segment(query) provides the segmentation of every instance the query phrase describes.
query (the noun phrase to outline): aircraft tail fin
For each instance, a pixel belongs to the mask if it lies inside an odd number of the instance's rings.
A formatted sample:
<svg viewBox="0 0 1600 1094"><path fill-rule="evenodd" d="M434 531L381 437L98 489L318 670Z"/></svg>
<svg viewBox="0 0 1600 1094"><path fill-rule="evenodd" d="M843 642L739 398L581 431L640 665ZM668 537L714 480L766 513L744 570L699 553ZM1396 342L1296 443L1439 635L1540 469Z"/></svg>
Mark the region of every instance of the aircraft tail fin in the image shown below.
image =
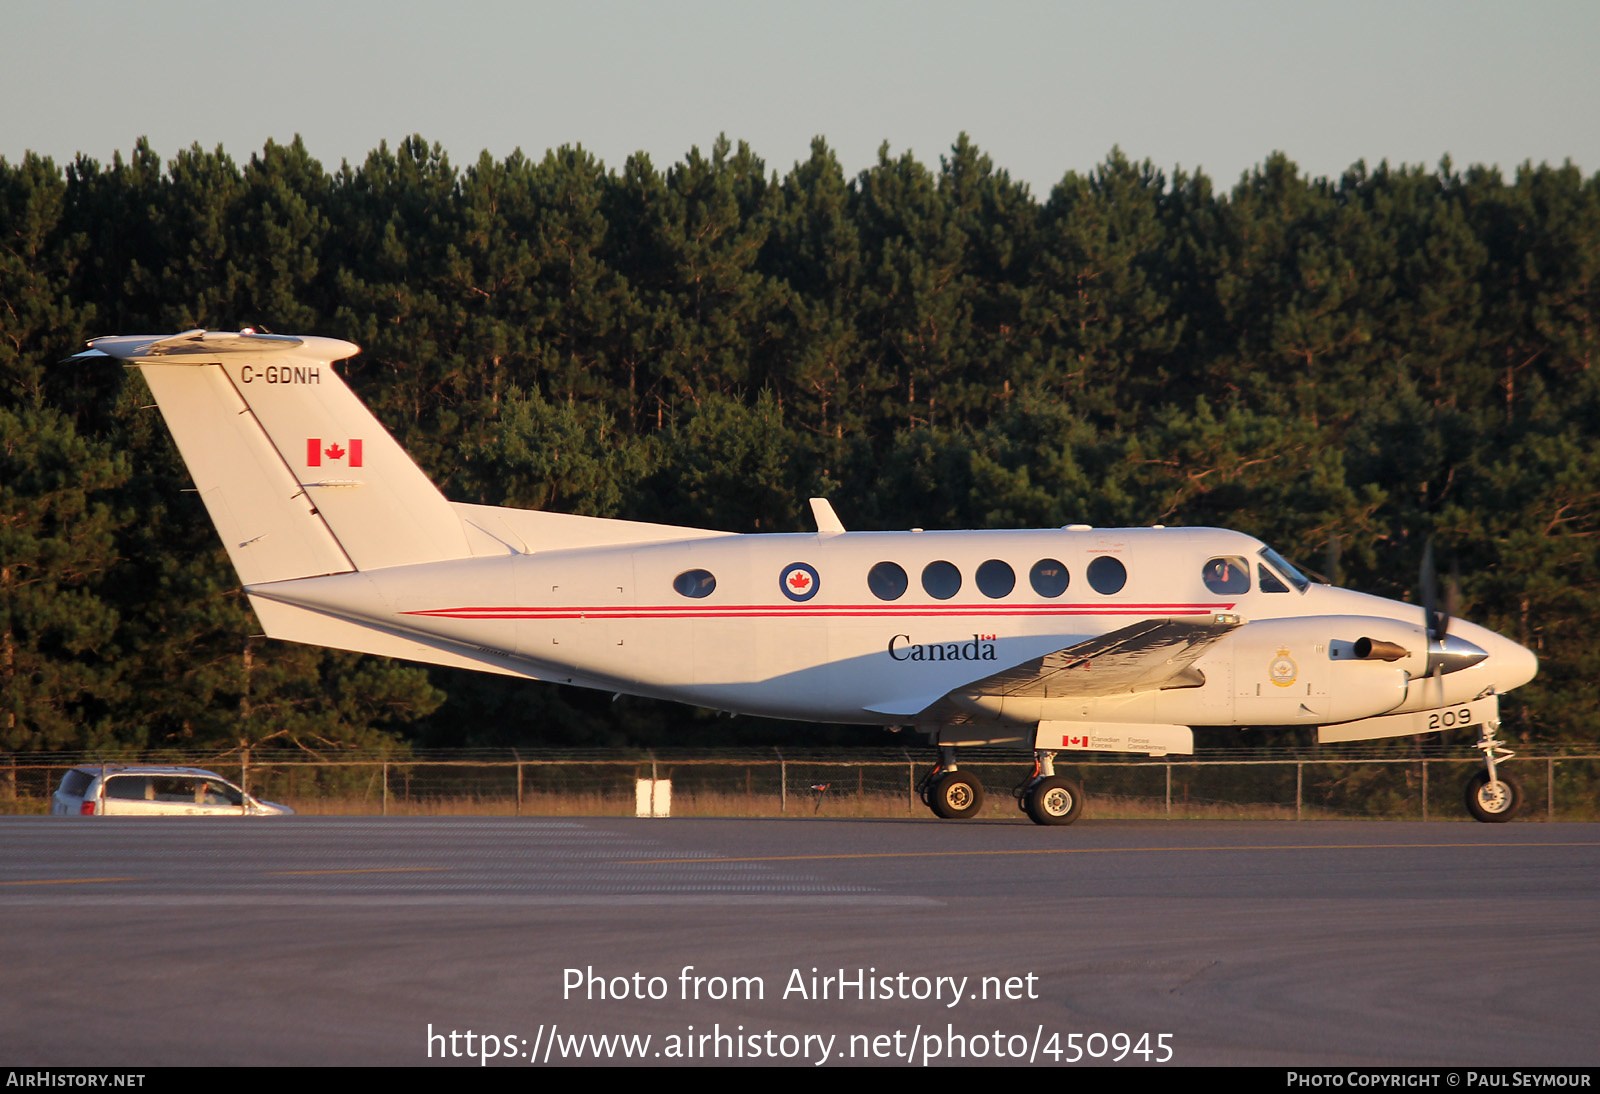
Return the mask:
<svg viewBox="0 0 1600 1094"><path fill-rule="evenodd" d="M102 338L91 341L89 355L105 354L141 368L244 585L472 556L461 520L450 504L331 367L360 348L338 339L194 330L177 335Z"/></svg>

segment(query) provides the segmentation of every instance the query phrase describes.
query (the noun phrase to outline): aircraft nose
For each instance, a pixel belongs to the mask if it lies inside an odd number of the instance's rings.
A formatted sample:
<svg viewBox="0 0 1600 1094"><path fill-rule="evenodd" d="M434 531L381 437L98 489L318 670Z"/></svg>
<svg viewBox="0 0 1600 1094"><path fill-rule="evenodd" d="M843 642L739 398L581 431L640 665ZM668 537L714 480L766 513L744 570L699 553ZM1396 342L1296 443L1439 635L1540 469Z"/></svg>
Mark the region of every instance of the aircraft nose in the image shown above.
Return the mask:
<svg viewBox="0 0 1600 1094"><path fill-rule="evenodd" d="M1503 649L1491 651L1491 656L1495 662L1495 673L1498 690L1505 691L1527 683L1535 677L1538 667L1537 656L1529 649L1508 639L1502 639Z"/></svg>
<svg viewBox="0 0 1600 1094"><path fill-rule="evenodd" d="M1474 624L1453 620L1448 638L1462 638L1474 644L1488 655L1474 666L1480 680L1486 672L1498 692L1503 693L1531 681L1537 673L1538 661L1533 651L1502 635Z"/></svg>
<svg viewBox="0 0 1600 1094"><path fill-rule="evenodd" d="M1474 636L1489 654L1484 665L1492 675L1496 690L1502 693L1527 683L1536 676L1538 665L1537 658L1533 651L1504 636L1484 630L1483 635L1487 640Z"/></svg>

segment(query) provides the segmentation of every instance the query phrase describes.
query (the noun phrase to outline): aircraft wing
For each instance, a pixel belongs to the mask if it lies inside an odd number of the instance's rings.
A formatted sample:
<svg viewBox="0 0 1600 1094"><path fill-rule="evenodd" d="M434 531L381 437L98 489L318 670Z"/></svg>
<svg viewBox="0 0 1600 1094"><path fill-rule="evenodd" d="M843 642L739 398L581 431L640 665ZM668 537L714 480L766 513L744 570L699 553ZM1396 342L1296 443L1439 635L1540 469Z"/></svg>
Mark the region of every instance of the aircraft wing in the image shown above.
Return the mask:
<svg viewBox="0 0 1600 1094"><path fill-rule="evenodd" d="M1169 686L1195 686L1202 682L1189 667L1208 647L1237 627L1240 623L1165 619L1141 621L983 678L959 689L964 694L1041 697L1095 697L1144 691Z"/></svg>
<svg viewBox="0 0 1600 1094"><path fill-rule="evenodd" d="M873 708L922 721L971 722L971 707L960 700L970 697L1090 698L1167 688L1200 686L1205 678L1190 666L1207 648L1241 625L1236 621L1226 622L1163 618L1144 620L1014 666L962 686L945 695L924 700L910 699Z"/></svg>

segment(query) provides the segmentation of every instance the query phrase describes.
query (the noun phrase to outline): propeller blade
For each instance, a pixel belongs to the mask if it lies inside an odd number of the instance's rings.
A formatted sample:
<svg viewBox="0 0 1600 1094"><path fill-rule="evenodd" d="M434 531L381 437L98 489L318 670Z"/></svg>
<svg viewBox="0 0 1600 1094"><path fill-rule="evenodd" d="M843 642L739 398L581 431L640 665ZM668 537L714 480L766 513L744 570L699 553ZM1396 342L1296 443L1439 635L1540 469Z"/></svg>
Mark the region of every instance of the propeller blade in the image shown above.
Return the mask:
<svg viewBox="0 0 1600 1094"><path fill-rule="evenodd" d="M1443 629L1439 621L1437 575L1434 559L1433 541L1431 535L1426 542L1419 578L1420 592L1424 614L1425 629L1430 643L1443 639Z"/></svg>
<svg viewBox="0 0 1600 1094"><path fill-rule="evenodd" d="M1324 575L1328 583L1335 586L1343 586L1343 577L1341 565L1342 545L1342 537L1336 534L1330 537L1327 544L1324 559Z"/></svg>

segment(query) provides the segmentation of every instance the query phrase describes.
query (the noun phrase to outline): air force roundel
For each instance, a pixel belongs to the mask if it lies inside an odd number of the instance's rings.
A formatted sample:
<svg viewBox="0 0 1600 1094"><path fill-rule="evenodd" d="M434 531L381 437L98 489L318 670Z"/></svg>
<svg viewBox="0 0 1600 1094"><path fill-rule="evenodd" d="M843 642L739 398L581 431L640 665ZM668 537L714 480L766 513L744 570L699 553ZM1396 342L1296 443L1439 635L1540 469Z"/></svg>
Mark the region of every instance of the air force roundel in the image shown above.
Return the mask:
<svg viewBox="0 0 1600 1094"><path fill-rule="evenodd" d="M797 562L784 567L780 577L780 586L785 595L793 601L801 602L810 600L816 593L820 585L820 581L817 571L807 563Z"/></svg>

